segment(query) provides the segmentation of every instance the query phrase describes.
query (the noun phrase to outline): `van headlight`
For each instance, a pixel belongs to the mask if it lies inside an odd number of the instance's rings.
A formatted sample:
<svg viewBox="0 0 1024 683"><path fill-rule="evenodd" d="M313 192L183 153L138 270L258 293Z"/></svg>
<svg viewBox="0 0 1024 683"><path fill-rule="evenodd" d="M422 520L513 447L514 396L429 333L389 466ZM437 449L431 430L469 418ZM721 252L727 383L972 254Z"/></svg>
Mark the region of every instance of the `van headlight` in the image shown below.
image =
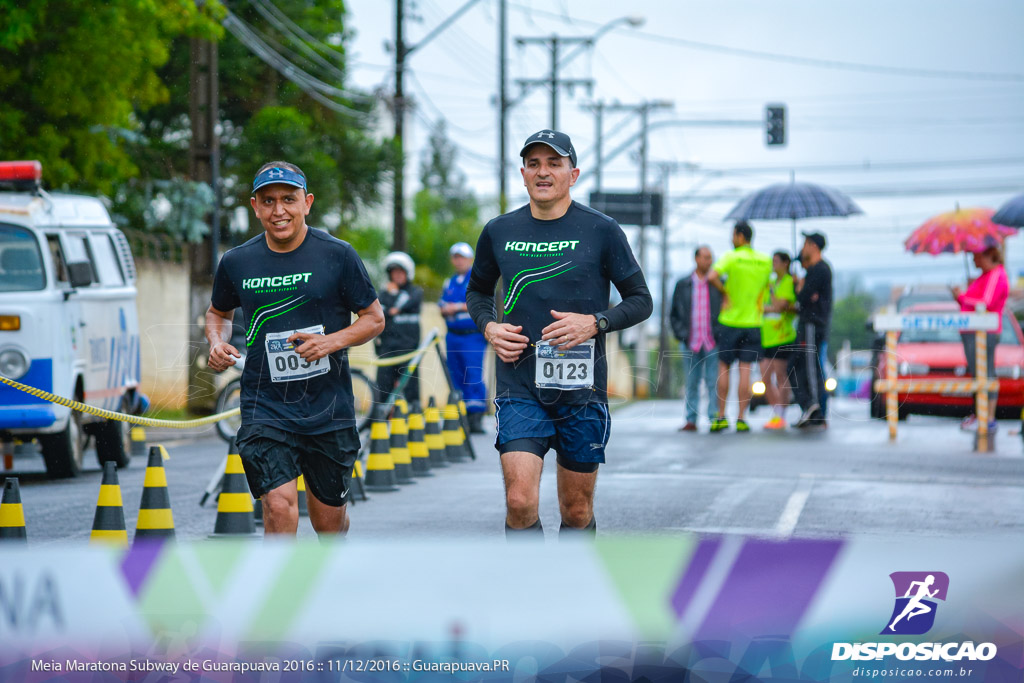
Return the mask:
<svg viewBox="0 0 1024 683"><path fill-rule="evenodd" d="M898 374L902 376L915 375L927 375L931 369L927 364L919 363L913 363L904 361L899 364L898 370Z"/></svg>
<svg viewBox="0 0 1024 683"><path fill-rule="evenodd" d="M837 381L834 377L830 377L825 380L825 387L828 392L834 392L837 387Z"/></svg>
<svg viewBox="0 0 1024 683"><path fill-rule="evenodd" d="M755 381L752 386L752 394L757 396L761 396L765 394L766 390L766 384L762 381Z"/></svg>
<svg viewBox="0 0 1024 683"><path fill-rule="evenodd" d="M28 371L30 366L30 362L28 358L24 353L17 349L7 349L0 352L0 375L13 380L17 380L24 376Z"/></svg>

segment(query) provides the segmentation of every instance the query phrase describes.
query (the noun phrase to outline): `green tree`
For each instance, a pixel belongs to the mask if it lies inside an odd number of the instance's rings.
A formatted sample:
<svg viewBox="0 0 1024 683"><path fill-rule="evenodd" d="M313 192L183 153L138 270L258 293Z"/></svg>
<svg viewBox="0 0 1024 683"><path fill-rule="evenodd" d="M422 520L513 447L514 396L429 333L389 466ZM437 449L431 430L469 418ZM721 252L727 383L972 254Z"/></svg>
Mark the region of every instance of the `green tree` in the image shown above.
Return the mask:
<svg viewBox="0 0 1024 683"><path fill-rule="evenodd" d="M852 349L870 349L873 339L873 333L867 329L866 325L874 309L874 301L872 295L862 292L852 291L850 294L836 302L833 310L829 350L834 363L835 353L842 345L845 340L849 339Z"/></svg>
<svg viewBox="0 0 1024 683"><path fill-rule="evenodd" d="M116 183L136 174L139 170L124 142L138 127L136 112L167 101L170 93L157 72L168 61L170 41L175 37L194 35L216 40L221 31L217 21L221 6L214 1L199 9L193 0L106 0L100 4L67 0L0 0L0 137L0 158L27 158L41 160L48 186L111 194Z"/></svg>
<svg viewBox="0 0 1024 683"><path fill-rule="evenodd" d="M452 244L463 240L474 246L481 231L477 199L467 187L465 177L456 164L457 150L448 137L442 120L432 129L427 150L420 171L421 189L414 198L414 218L410 227L410 252L417 264L417 277L421 285L432 295L439 293L443 281L451 272L448 250Z"/></svg>

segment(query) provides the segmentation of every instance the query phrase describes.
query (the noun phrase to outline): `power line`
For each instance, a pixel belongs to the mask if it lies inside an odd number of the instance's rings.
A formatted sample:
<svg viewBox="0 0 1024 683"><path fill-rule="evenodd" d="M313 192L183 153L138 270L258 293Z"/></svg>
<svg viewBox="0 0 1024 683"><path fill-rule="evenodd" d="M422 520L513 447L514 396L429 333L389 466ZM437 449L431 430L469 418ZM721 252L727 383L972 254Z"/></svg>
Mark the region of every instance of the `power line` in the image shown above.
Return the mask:
<svg viewBox="0 0 1024 683"><path fill-rule="evenodd" d="M637 30L629 34L653 41L722 54L823 68L903 76L997 81L1002 82L1024 82L1024 74L1015 73L977 72L899 67L806 57L726 46L653 33ZM512 8L535 15L544 16L566 21L562 15L510 2ZM597 22L575 18L575 22L597 26Z"/></svg>
<svg viewBox="0 0 1024 683"><path fill-rule="evenodd" d="M287 38L294 43L310 62L316 64L324 69L340 82L344 80L345 74L342 70L328 61L311 47L306 40L289 27L277 14L288 17L282 13L267 0L249 0L250 4L268 21L273 25Z"/></svg>

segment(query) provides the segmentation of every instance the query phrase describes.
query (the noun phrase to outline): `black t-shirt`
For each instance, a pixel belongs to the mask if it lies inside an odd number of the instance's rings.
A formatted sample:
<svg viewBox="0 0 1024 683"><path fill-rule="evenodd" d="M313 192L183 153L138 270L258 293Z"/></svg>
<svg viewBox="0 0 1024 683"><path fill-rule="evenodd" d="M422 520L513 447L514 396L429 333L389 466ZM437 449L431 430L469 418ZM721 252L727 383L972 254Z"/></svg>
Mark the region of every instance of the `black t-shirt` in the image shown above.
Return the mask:
<svg viewBox="0 0 1024 683"><path fill-rule="evenodd" d="M531 343L515 363L497 362L497 397L509 396L535 399L543 403L607 402L607 366L604 334L596 335L593 389L564 390L538 388L535 383L535 343L541 340L542 329L555 321L549 311L592 314L609 309L610 284L619 283L640 270L624 233L615 220L588 207L572 202L566 214L555 220L540 220L533 217L529 205L491 220L485 227L479 239L469 288L485 294L492 293L500 276L505 289L501 298L503 322L524 327L521 332Z"/></svg>
<svg viewBox="0 0 1024 683"><path fill-rule="evenodd" d="M311 378L272 382L267 350L267 344L284 344L266 336L322 325L326 335L350 326L352 314L370 306L378 297L358 255L350 244L310 227L302 244L291 252L281 253L270 250L262 234L227 252L221 260L215 277L211 303L215 309L227 312L241 306L247 326L244 352L247 357L242 377L241 414L243 424L267 423L284 430L305 434L318 434L354 426L354 408L347 350L338 351L328 356L328 372ZM299 366L293 370L300 374L305 362L298 356Z"/></svg>
<svg viewBox="0 0 1024 683"><path fill-rule="evenodd" d="M829 328L832 311L832 270L826 261L822 260L807 269L803 286L797 298L800 308L800 325L811 323L820 328Z"/></svg>

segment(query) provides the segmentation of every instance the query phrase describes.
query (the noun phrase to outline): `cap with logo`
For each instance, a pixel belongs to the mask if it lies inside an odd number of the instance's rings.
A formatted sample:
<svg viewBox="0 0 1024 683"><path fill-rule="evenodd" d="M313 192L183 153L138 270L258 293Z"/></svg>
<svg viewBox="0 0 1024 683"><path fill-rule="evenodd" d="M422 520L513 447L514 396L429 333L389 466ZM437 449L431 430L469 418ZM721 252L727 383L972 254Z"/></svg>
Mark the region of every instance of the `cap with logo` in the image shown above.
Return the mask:
<svg viewBox="0 0 1024 683"><path fill-rule="evenodd" d="M272 167L263 170L254 178L253 187L253 194L262 187L271 184L285 184L306 190L306 179L300 174L290 169L277 167Z"/></svg>
<svg viewBox="0 0 1024 683"><path fill-rule="evenodd" d="M816 245L820 250L824 250L826 246L826 238L822 233L816 232L802 232L802 235Z"/></svg>
<svg viewBox="0 0 1024 683"><path fill-rule="evenodd" d="M467 258L473 258L474 254L472 247L467 242L459 242L452 245L449 251L449 255L452 256L458 255Z"/></svg>
<svg viewBox="0 0 1024 683"><path fill-rule="evenodd" d="M570 139L567 134L549 129L544 129L530 136L524 144L520 152L520 156L524 157L529 147L535 144L545 144L561 156L569 158L573 168L577 167L577 156Z"/></svg>

